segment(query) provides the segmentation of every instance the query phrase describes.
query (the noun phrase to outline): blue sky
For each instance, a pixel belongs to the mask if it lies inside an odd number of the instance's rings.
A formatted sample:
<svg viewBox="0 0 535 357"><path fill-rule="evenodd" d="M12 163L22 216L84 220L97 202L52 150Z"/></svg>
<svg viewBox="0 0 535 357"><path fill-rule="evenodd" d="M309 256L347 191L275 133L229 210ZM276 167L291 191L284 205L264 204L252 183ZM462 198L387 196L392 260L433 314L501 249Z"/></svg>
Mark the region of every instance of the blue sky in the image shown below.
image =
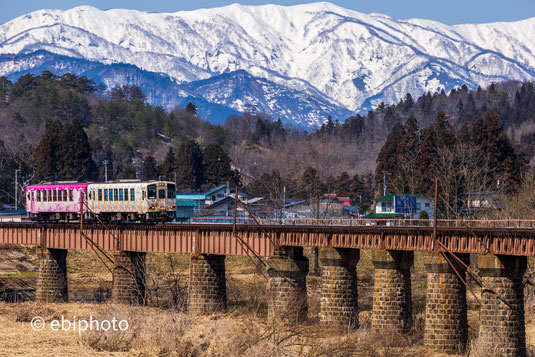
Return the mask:
<svg viewBox="0 0 535 357"><path fill-rule="evenodd" d="M447 24L492 22L501 21L513 21L535 17L535 0L370 0L331 0L337 5L366 13L376 12L386 14L394 18L403 19L416 17L436 20ZM277 0L266 1L250 0L198 0L192 1L154 0L150 1L144 0L87 0L83 1L73 0L0 0L0 24L29 12L44 8L67 9L80 5L90 5L101 9L118 8L136 9L145 11L162 12L172 12L222 6L237 2L249 5L257 5L271 3L283 5L292 5L304 3L311 1Z"/></svg>

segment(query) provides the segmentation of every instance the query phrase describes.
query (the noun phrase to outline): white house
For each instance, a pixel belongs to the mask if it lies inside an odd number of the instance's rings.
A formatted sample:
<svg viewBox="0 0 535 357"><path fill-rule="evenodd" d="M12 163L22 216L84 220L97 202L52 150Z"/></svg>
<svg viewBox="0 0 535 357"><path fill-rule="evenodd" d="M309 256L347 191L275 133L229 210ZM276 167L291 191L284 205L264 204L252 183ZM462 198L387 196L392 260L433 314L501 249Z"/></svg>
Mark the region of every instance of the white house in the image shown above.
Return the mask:
<svg viewBox="0 0 535 357"><path fill-rule="evenodd" d="M205 193L204 194L206 198L205 202L205 206L209 206L223 199L231 196L234 197L235 187L231 187L230 185L226 184L217 187ZM242 202L246 203L248 198L248 194L240 188L238 188L238 197Z"/></svg>
<svg viewBox="0 0 535 357"><path fill-rule="evenodd" d="M403 195L390 194L388 195L374 198L374 212L366 216L365 218L405 218L418 219L422 211L427 212L429 218L433 217L434 213L434 205L432 201L426 197L418 194L412 196L403 194Z"/></svg>

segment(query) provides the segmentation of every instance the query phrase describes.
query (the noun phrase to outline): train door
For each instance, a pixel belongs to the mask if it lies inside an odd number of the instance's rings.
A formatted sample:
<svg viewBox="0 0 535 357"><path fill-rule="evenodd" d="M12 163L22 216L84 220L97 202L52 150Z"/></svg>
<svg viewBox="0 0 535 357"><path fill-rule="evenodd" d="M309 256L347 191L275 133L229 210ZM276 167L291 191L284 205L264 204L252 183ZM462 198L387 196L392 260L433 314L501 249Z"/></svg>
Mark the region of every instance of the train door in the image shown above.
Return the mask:
<svg viewBox="0 0 535 357"><path fill-rule="evenodd" d="M27 200L28 202L30 207L29 208L31 213L35 212L35 201L37 193L37 191L28 191L28 195Z"/></svg>
<svg viewBox="0 0 535 357"><path fill-rule="evenodd" d="M80 208L82 205L82 212L86 211L85 210L85 208L83 204L84 196L83 188L80 187L77 191L77 201L76 199L77 206L76 211L79 212L80 212L81 209ZM86 202L87 204L87 201Z"/></svg>

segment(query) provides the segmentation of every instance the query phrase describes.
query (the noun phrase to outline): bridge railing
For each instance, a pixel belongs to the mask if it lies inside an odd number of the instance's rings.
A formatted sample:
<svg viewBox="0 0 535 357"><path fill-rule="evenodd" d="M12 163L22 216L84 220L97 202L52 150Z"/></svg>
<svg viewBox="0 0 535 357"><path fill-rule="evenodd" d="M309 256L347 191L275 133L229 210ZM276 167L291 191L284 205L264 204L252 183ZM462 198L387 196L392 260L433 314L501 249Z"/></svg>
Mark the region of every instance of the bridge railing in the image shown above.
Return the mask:
<svg viewBox="0 0 535 357"><path fill-rule="evenodd" d="M254 225L258 224L265 225L296 225L319 226L377 226L410 227L433 227L433 219L393 219L363 218L357 219L339 218L323 219L301 218L288 218L274 219L258 218L238 217L235 222L240 225ZM535 220L512 219L496 220L467 220L439 219L437 222L437 227L492 228L535 228ZM192 219L192 223L201 224L233 224L234 221L232 217L196 217Z"/></svg>

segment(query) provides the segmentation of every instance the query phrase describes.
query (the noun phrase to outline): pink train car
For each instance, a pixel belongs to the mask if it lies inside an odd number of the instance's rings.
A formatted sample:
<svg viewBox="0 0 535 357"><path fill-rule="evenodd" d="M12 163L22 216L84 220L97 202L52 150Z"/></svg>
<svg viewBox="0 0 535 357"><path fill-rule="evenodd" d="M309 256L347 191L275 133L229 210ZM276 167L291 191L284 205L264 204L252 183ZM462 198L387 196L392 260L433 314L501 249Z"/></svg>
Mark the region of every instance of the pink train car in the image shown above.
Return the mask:
<svg viewBox="0 0 535 357"><path fill-rule="evenodd" d="M72 220L79 219L80 211L81 207L80 202L81 192L86 198L88 184L78 183L56 183L52 184L48 184L30 185L26 187L26 209L31 220ZM87 213L87 208L84 204L83 209L83 213Z"/></svg>

